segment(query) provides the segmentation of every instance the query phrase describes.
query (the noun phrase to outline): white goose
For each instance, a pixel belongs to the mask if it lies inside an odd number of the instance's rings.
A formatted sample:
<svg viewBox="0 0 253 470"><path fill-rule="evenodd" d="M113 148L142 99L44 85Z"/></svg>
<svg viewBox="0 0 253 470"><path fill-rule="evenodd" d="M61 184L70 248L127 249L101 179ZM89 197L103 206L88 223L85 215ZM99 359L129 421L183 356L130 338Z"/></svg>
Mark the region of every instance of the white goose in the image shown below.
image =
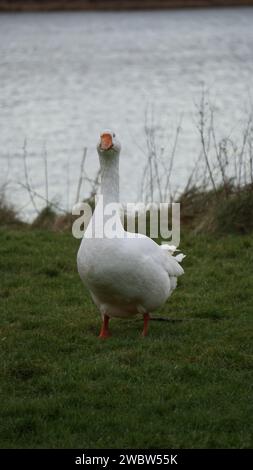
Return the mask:
<svg viewBox="0 0 253 470"><path fill-rule="evenodd" d="M143 314L144 322L143 336L147 336L149 318L149 314L164 304L175 288L177 283L177 277L185 273L179 263L185 257L181 254L174 257L171 253L176 248L165 245L159 245L146 236L139 234L133 238L129 238L122 225L119 212L116 211L116 215L114 219L117 234L115 238L109 238L101 231L109 220L98 202L82 241L77 256L78 272L83 282L88 288L94 301L102 314L102 327L99 337L104 338L109 337L109 318L114 317L129 317L139 314ZM113 132L107 130L102 132L97 147L101 169L101 190L104 208L108 203L119 203L119 156L121 147ZM100 220L96 229L96 238L93 232L95 220ZM98 217L98 211L103 211L102 217Z"/></svg>

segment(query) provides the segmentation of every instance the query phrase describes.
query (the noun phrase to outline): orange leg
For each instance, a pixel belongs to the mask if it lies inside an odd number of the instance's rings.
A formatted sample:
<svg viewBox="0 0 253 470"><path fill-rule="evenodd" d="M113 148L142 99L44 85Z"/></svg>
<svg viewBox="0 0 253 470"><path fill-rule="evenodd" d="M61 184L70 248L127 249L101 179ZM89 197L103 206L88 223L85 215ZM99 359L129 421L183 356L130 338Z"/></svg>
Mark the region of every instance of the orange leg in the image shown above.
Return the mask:
<svg viewBox="0 0 253 470"><path fill-rule="evenodd" d="M148 313L146 313L143 315L144 321L144 327L142 332L142 336L144 337L147 336L148 332L148 325L150 317Z"/></svg>
<svg viewBox="0 0 253 470"><path fill-rule="evenodd" d="M103 321L101 329L99 336L99 338L107 338L110 336L109 327L108 329L109 323L110 316L109 318L109 316L105 314L103 317Z"/></svg>

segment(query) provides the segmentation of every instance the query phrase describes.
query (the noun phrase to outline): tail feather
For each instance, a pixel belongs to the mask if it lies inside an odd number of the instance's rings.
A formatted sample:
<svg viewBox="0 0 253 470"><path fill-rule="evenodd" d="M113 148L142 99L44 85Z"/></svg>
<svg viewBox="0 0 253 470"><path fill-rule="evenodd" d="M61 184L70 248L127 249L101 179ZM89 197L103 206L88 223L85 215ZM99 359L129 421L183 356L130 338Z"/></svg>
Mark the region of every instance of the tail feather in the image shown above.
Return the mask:
<svg viewBox="0 0 253 470"><path fill-rule="evenodd" d="M182 260L187 256L182 253L180 253L175 256L174 255L175 252L179 251L176 246L173 245L163 244L159 246L161 249L167 252L171 255L180 263L182 262Z"/></svg>
<svg viewBox="0 0 253 470"><path fill-rule="evenodd" d="M183 262L181 261L187 256L181 253L177 255L176 254L175 258L179 263Z"/></svg>
<svg viewBox="0 0 253 470"><path fill-rule="evenodd" d="M183 274L184 272L183 268L179 265L185 257L185 255L181 253L174 255L175 251L180 251L174 245L162 244L160 247L162 250L167 252L168 254L168 263L167 270L168 268L168 273L170 276L177 277Z"/></svg>

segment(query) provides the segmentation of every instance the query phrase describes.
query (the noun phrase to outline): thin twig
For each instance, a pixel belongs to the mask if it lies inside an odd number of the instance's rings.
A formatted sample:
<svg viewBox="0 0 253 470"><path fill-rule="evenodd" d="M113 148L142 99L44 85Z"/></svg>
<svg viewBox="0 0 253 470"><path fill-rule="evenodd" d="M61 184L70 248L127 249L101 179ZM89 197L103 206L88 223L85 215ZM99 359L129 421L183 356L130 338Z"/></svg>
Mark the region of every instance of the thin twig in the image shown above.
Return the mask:
<svg viewBox="0 0 253 470"><path fill-rule="evenodd" d="M24 171L26 184L25 186L27 190L32 204L38 215L39 213L39 211L36 205L33 195L34 192L32 188L31 187L29 180L29 176L27 164L27 141L25 137L24 141L23 150L23 155Z"/></svg>
<svg viewBox="0 0 253 470"><path fill-rule="evenodd" d="M80 169L79 177L78 182L76 198L76 203L79 201L81 189L84 177L83 175L84 173L84 167L86 159L87 153L87 147L84 147L84 149L81 162Z"/></svg>
<svg viewBox="0 0 253 470"><path fill-rule="evenodd" d="M46 201L50 201L49 200L49 192L48 175L48 170L47 153L46 145L44 142L43 156L44 164L45 182L45 197ZM47 208L48 206L48 202L47 203Z"/></svg>
<svg viewBox="0 0 253 470"><path fill-rule="evenodd" d="M30 190L33 194L33 195L46 202L47 204L47 206L55 207L56 209L61 211L62 212L66 214L69 214L69 212L61 207L60 205L51 201L46 200L46 198L36 191L31 188L29 188L29 192ZM28 190L28 189L27 185L21 182L17 181L17 184L24 188Z"/></svg>
<svg viewBox="0 0 253 470"><path fill-rule="evenodd" d="M205 104L204 99L205 101L205 95L203 91L202 95L201 102L199 110L199 114L200 118L198 128L200 134L200 138L204 157L209 176L213 187L214 191L217 192L216 185L213 176L209 160L208 154L208 150L206 146L205 133Z"/></svg>
<svg viewBox="0 0 253 470"><path fill-rule="evenodd" d="M178 140L181 129L181 127L183 116L181 115L179 123L177 127L173 145L172 150L169 161L169 166L168 171L166 175L166 181L164 193L164 200L166 200L167 199L168 191L171 193L170 185L170 181L173 168L176 151L178 143Z"/></svg>
<svg viewBox="0 0 253 470"><path fill-rule="evenodd" d="M250 115L247 122L246 127L243 134L243 140L241 150L239 156L239 169L238 182L239 188L241 185L241 175L243 164L243 158L248 137L251 123L252 123L252 114L250 114Z"/></svg>

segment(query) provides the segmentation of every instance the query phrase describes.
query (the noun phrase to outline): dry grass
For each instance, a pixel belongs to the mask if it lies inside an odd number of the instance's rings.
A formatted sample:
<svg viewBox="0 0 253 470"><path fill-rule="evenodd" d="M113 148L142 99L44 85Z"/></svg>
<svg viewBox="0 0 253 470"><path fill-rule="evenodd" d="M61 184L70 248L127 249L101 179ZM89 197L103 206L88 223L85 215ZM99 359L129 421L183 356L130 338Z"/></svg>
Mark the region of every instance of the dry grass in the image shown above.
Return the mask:
<svg viewBox="0 0 253 470"><path fill-rule="evenodd" d="M221 186L214 193L214 190L204 190L194 187L182 194L179 199L181 206L181 222L182 226L186 226L196 233L236 233L243 234L253 232L253 189L252 185L247 185L242 188L237 188L232 185L229 188Z"/></svg>
<svg viewBox="0 0 253 470"><path fill-rule="evenodd" d="M20 227L26 225L20 219L19 221L18 215L15 209L11 204L7 203L3 194L0 198L0 226L16 227Z"/></svg>

